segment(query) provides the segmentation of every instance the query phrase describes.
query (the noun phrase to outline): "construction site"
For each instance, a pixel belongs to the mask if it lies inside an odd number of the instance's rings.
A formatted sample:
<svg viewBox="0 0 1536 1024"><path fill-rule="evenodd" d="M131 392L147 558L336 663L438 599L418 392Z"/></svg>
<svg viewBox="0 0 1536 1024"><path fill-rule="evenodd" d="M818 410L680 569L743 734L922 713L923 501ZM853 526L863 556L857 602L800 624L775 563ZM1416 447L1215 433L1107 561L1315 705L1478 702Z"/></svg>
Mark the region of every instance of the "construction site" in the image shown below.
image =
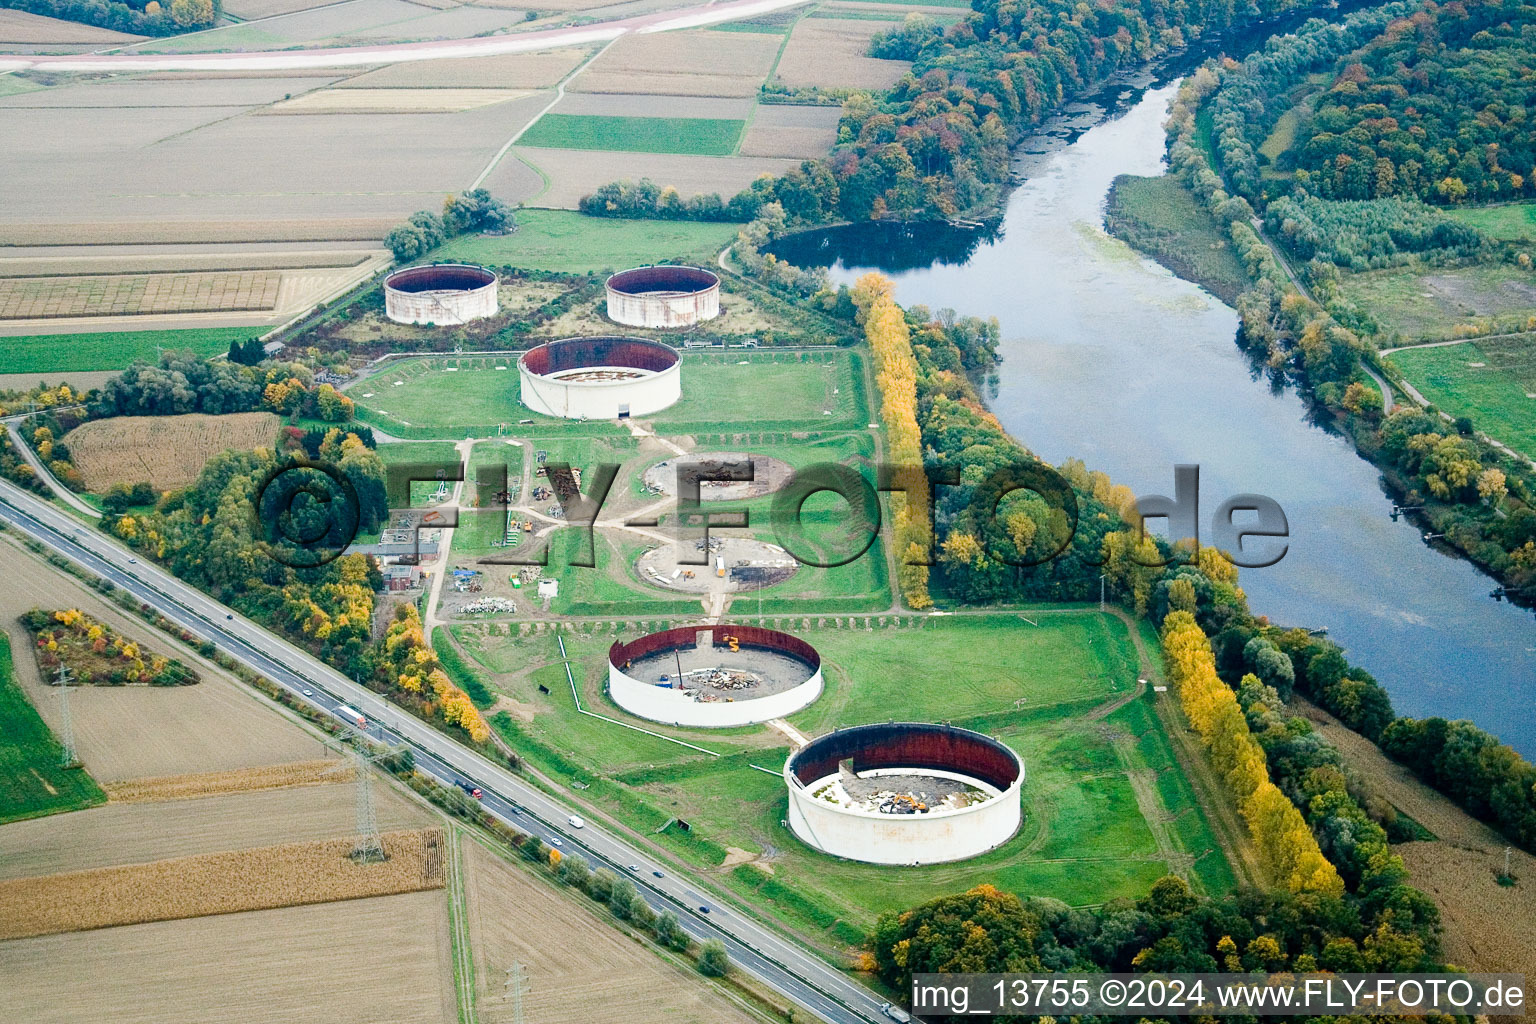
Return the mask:
<svg viewBox="0 0 1536 1024"><path fill-rule="evenodd" d="M783 487L794 471L786 461L768 455L739 452L704 452L683 455L657 463L643 473L642 484L648 494L675 496L695 486L700 501L746 500L770 494ZM742 479L744 464L750 463L750 479Z"/></svg>
<svg viewBox="0 0 1536 1024"><path fill-rule="evenodd" d="M723 624L698 627L682 627L649 634L631 642L616 642L609 650L609 695L620 707L642 717L680 725L723 726L765 721L800 710L816 699L822 688L820 656L812 646L787 633L753 626Z"/></svg>
<svg viewBox="0 0 1536 1024"><path fill-rule="evenodd" d="M642 579L655 586L690 594L722 594L749 593L784 582L795 574L799 564L790 553L780 546L746 537L722 536L712 536L707 543L701 538L690 544L683 543L664 545L646 551L640 558L637 566Z"/></svg>

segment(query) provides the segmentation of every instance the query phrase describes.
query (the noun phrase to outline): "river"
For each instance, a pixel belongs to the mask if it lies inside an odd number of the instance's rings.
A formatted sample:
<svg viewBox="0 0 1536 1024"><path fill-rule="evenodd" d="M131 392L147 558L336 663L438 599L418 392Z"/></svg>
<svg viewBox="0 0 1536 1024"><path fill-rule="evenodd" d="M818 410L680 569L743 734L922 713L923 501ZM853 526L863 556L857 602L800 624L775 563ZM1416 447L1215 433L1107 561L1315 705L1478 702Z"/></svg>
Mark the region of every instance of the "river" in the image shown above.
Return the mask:
<svg viewBox="0 0 1536 1024"><path fill-rule="evenodd" d="M900 302L999 318L1003 331L998 386L989 403L1007 430L1051 464L1077 457L1142 495L1172 494L1175 463L1199 464L1202 532L1224 498L1244 491L1269 495L1284 508L1291 532L1289 553L1274 567L1242 570L1240 581L1254 611L1280 623L1323 629L1387 687L1399 714L1471 719L1530 757L1536 756L1536 631L1529 611L1489 599L1494 582L1466 562L1428 546L1412 523L1388 518L1393 506L1375 469L1356 454L1348 441L1311 423L1307 407L1292 390L1275 391L1234 342L1238 318L1231 309L1103 232L1105 195L1117 174L1156 175L1164 166L1163 120L1177 83L1148 77L1106 94L1110 109L1078 103L1021 148L1016 163L1023 182L1010 196L1000 228L970 250L949 231L902 246L901 262L891 264L892 239L849 228L802 237L791 258L832 264L833 280L850 282L869 268L888 271Z"/></svg>

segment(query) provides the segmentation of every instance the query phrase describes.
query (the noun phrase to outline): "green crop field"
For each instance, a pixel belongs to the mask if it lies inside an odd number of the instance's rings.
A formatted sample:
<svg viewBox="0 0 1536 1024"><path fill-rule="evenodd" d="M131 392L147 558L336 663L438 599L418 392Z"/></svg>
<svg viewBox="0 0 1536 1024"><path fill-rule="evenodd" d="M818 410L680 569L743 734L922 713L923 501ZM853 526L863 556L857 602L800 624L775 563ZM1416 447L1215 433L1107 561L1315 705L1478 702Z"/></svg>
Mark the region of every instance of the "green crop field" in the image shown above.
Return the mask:
<svg viewBox="0 0 1536 1024"><path fill-rule="evenodd" d="M1493 238L1503 240L1536 239L1536 202L1502 204L1495 206L1463 208L1449 208L1444 211L1454 218L1472 226Z"/></svg>
<svg viewBox="0 0 1536 1024"><path fill-rule="evenodd" d="M822 698L790 720L807 735L870 721L947 719L994 734L1022 754L1029 774L1023 790L1025 822L1016 838L987 855L961 863L903 869L895 886L889 869L840 861L809 850L779 824L786 812L782 781L752 766L778 771L788 751L780 734L764 727L685 731L632 718L605 700L605 652L614 640L676 624L666 618L562 632L584 707L658 733L654 736L577 713L553 635L522 632L517 624L460 626L452 630L471 668L518 705L520 713L494 715L495 726L536 768L563 784L580 783L581 800L647 834L680 817L693 827L686 835L670 827L655 838L677 857L700 866L718 866L730 848L761 859L772 875L749 863L717 877L723 886L832 943L856 944L880 913L988 881L1010 890L1084 905L1143 894L1154 879L1176 868L1207 892L1227 892L1235 881L1145 697L1132 700L1100 719L1087 717L1095 706L1130 694L1136 683L1136 657L1129 635L1120 620L1086 610L1037 616L1038 627L1009 615L904 620L902 627L862 618L797 631L823 653L827 682ZM717 758L663 737L702 746Z"/></svg>
<svg viewBox="0 0 1536 1024"><path fill-rule="evenodd" d="M1536 335L1529 334L1481 342L1401 350L1388 357L1426 398L1449 415L1470 417L1478 429L1526 454L1536 454L1536 398L1527 397L1536 393Z"/></svg>
<svg viewBox="0 0 1536 1024"><path fill-rule="evenodd" d="M14 678L11 649L8 636L0 631L0 824L86 807L105 802L106 796L84 769L64 769L60 767L61 747Z"/></svg>
<svg viewBox="0 0 1536 1024"><path fill-rule="evenodd" d="M266 329L258 327L194 328L144 331L30 335L0 338L0 373L45 373L51 377L71 371L111 370L125 368L135 360L156 361L156 346L172 349L189 349L203 356L225 353L231 341L257 337Z"/></svg>
<svg viewBox="0 0 1536 1024"><path fill-rule="evenodd" d="M562 210L525 209L517 211L518 231L505 236L465 235L452 239L432 255L439 260L464 260L481 264L568 273L621 269L666 260L707 264L735 238L739 224L597 218Z"/></svg>
<svg viewBox="0 0 1536 1024"><path fill-rule="evenodd" d="M600 115L546 114L531 126L519 139L519 145L527 147L716 156L730 156L735 150L745 125L743 120L711 118L662 118Z"/></svg>

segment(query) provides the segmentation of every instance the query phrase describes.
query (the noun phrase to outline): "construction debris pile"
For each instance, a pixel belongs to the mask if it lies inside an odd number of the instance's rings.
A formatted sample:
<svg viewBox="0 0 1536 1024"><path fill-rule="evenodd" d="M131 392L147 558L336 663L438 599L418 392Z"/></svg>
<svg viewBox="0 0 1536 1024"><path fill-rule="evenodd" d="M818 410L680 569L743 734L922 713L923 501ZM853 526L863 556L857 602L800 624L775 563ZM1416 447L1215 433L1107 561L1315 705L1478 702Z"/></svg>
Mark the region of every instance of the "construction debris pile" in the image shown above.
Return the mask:
<svg viewBox="0 0 1536 1024"><path fill-rule="evenodd" d="M454 589L461 593L479 593L483 588L482 571L461 567L457 567L452 570L453 584Z"/></svg>
<svg viewBox="0 0 1536 1024"><path fill-rule="evenodd" d="M516 606L512 599L492 596L484 596L459 608L458 613L463 614L496 613L511 613L516 611Z"/></svg>
<svg viewBox="0 0 1536 1024"><path fill-rule="evenodd" d="M961 809L991 799L990 794L959 780L906 772L860 776L854 773L849 762L843 762L837 777L829 780L814 792L815 798L854 809L890 815L910 815Z"/></svg>

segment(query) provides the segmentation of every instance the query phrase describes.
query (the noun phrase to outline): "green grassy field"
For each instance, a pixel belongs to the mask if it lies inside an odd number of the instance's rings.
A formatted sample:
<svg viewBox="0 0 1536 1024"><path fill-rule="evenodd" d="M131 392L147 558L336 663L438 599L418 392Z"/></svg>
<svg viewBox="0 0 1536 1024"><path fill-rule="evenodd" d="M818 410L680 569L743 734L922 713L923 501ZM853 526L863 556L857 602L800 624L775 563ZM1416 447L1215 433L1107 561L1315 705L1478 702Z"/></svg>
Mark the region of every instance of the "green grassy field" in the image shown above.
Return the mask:
<svg viewBox="0 0 1536 1024"><path fill-rule="evenodd" d="M562 210L525 209L517 211L518 231L506 236L464 235L451 240L431 255L436 260L456 259L484 264L565 273L583 273L601 270L614 270L666 260L706 264L735 238L739 224L597 218Z"/></svg>
<svg viewBox="0 0 1536 1024"><path fill-rule="evenodd" d="M1106 227L1113 234L1183 278L1198 283L1229 304L1251 283L1229 240L1208 213L1198 206L1186 188L1175 178L1167 175L1156 178L1129 176L1117 177L1106 207Z"/></svg>
<svg viewBox="0 0 1536 1024"><path fill-rule="evenodd" d="M1523 324L1526 318L1536 314L1536 281L1529 272L1508 264L1484 264L1470 267L1444 269L1409 266L1377 271L1339 275L1339 292L1351 305L1373 317L1384 331L1397 331L1404 340L1450 338L1458 325L1471 324L1485 318L1499 330L1510 324Z"/></svg>
<svg viewBox="0 0 1536 1024"><path fill-rule="evenodd" d="M1503 240L1536 239L1536 203L1526 202L1483 207L1457 208L1448 208L1444 211L1452 217L1472 226L1493 238Z"/></svg>
<svg viewBox="0 0 1536 1024"><path fill-rule="evenodd" d="M231 341L259 336L266 329L258 327L194 328L169 330L35 335L0 337L0 373L44 373L52 377L72 371L124 369L135 360L156 361L156 345L169 349L189 349L202 356L226 353Z"/></svg>
<svg viewBox="0 0 1536 1024"><path fill-rule="evenodd" d="M716 156L730 156L735 150L745 125L743 120L711 118L663 118L552 113L544 115L517 141L527 147Z"/></svg>
<svg viewBox="0 0 1536 1024"><path fill-rule="evenodd" d="M854 354L839 350L807 354L759 352L726 358L684 356L682 401L657 415L659 431L681 433L726 422L742 429L825 428L865 424L868 414ZM515 434L628 436L611 423L568 421L537 415L520 405L515 352L503 357L407 359L349 388L347 393L357 404L358 418L397 436L442 439L495 435L502 429Z"/></svg>
<svg viewBox="0 0 1536 1024"><path fill-rule="evenodd" d="M808 427L865 426L870 418L862 394L862 373L856 365L856 355L843 349L820 352L733 351L727 354L683 355L683 397L677 404L656 414L657 428L663 432L685 433L702 425L716 426L726 422L744 429L781 424L802 424Z"/></svg>
<svg viewBox="0 0 1536 1024"><path fill-rule="evenodd" d="M779 824L786 812L782 781L751 766L778 771L787 752L782 736L770 729L680 730L630 718L604 697L605 653L612 641L672 624L666 619L563 635L586 708L708 749L719 757L576 713L555 640L549 634L520 636L516 625L454 627L471 666L519 706L518 716L496 715L495 725L534 765L560 783L581 783L581 800L647 833L680 816L693 826L685 836L670 828L656 838L677 857L700 866L718 866L729 848L762 858L773 874L747 864L717 877L722 884L831 943L856 943L881 913L986 881L1019 893L1055 897L1080 906L1140 895L1174 863L1210 893L1230 890L1234 880L1145 698L1131 701L1098 721L1086 716L1093 707L1135 687L1136 661L1130 638L1121 621L1088 610L1038 617L1039 627L1005 615L912 620L900 629L869 619L872 628L815 628L801 634L823 653L828 686L820 700L790 720L807 734L870 721L951 719L1000 737L1026 759L1025 823L1016 837L996 851L964 863L904 869L896 886L889 869L840 861L809 850Z"/></svg>
<svg viewBox="0 0 1536 1024"><path fill-rule="evenodd" d="M61 747L14 678L12 656L8 635L0 631L0 824L91 806L105 802L106 796L84 769L65 770L60 767Z"/></svg>
<svg viewBox="0 0 1536 1024"><path fill-rule="evenodd" d="M1536 334L1490 341L1403 350L1388 357L1432 403L1453 416L1469 416L1478 429L1526 454L1536 453L1536 400L1526 396L1536 392Z"/></svg>

